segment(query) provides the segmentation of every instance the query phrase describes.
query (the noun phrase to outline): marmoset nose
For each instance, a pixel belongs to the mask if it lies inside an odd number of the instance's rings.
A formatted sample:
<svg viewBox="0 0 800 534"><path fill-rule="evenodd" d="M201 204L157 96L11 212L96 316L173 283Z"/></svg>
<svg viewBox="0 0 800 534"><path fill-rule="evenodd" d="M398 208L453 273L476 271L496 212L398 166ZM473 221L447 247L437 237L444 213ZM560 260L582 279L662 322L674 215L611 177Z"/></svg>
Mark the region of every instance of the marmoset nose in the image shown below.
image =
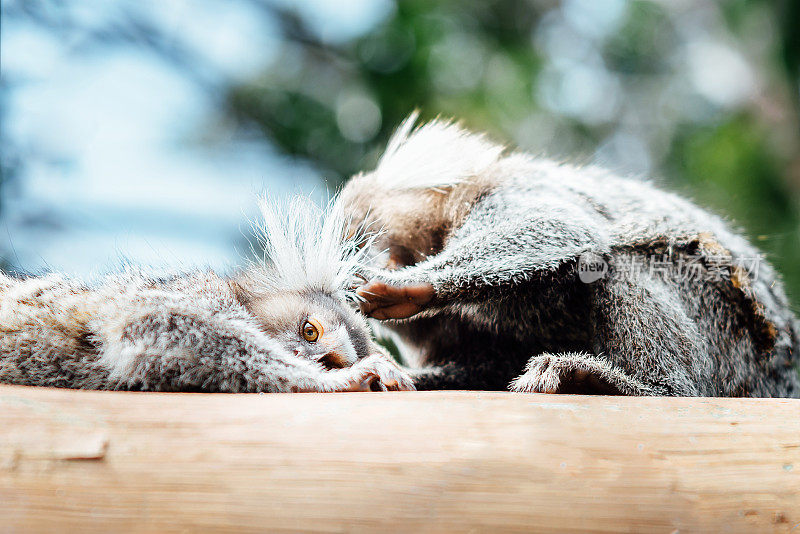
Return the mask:
<svg viewBox="0 0 800 534"><path fill-rule="evenodd" d="M320 361L327 369L342 368L346 367L348 364L347 358L343 355L336 351L332 351L327 353L319 359Z"/></svg>

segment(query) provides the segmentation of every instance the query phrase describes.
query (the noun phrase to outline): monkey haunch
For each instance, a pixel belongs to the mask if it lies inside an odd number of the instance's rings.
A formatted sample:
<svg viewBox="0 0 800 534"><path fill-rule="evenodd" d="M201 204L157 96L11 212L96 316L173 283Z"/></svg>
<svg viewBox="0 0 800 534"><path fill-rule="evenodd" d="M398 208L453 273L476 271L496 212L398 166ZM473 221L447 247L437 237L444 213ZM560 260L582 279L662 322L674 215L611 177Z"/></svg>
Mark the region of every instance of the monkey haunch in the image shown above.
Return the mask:
<svg viewBox="0 0 800 534"><path fill-rule="evenodd" d="M620 393L638 395L736 396L800 396L796 351L798 344L797 325L775 271L762 259L756 272L742 269L742 260L759 258L757 250L729 229L722 220L683 199L636 180L620 178L598 168L577 168L519 153L505 154L503 148L449 123L433 122L412 131L413 117L395 135L375 172L354 177L341 192L340 201L354 223L384 230L373 246L376 277L359 289L363 312L387 323L399 336L407 357L419 366L413 371L417 388L506 389L519 391ZM587 258L601 266L596 272L580 262ZM691 277L679 266L692 266Z"/></svg>

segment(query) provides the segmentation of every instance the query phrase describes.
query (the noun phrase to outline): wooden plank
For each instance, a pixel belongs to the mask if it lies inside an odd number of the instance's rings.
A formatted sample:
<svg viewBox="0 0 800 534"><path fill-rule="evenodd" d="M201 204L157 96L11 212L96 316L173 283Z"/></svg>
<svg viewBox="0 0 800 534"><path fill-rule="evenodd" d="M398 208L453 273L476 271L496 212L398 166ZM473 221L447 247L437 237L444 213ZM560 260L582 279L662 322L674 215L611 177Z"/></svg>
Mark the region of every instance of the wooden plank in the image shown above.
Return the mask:
<svg viewBox="0 0 800 534"><path fill-rule="evenodd" d="M0 401L0 531L167 532L183 530L296 531L531 532L699 532L800 532L800 400L595 397L468 392L259 395L155 394L76 391L1 386Z"/></svg>

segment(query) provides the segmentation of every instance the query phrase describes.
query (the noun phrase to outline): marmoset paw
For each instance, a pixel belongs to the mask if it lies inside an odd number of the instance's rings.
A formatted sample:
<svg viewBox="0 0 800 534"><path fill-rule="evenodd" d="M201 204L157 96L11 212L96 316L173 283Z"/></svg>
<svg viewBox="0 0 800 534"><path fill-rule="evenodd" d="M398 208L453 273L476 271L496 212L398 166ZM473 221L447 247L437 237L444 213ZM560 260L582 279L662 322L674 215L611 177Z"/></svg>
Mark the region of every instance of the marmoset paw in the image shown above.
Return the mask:
<svg viewBox="0 0 800 534"><path fill-rule="evenodd" d="M614 385L613 379L614 371L606 364L581 353L562 353L557 355L545 354L532 358L527 365L524 373L511 382L509 389L516 392L564 393L597 394L617 394L621 393L618 386ZM634 383L634 379L626 378L626 382ZM620 377L624 379L622 373L618 373Z"/></svg>
<svg viewBox="0 0 800 534"><path fill-rule="evenodd" d="M433 299L435 292L434 288L431 284L425 283L405 285L401 286L388 284L380 281L372 281L359 288L356 292L361 299L360 306L361 310L365 315L379 320L394 319L404 319L412 316L422 311L429 302Z"/></svg>
<svg viewBox="0 0 800 534"><path fill-rule="evenodd" d="M516 392L539 393L557 393L561 384L562 374L562 370L553 357L549 356L541 356L531 360L528 365L525 372L510 383L509 390Z"/></svg>
<svg viewBox="0 0 800 534"><path fill-rule="evenodd" d="M415 390L412 379L392 360L380 354L374 354L354 364L349 370L352 376L351 381L352 388L347 391L411 391Z"/></svg>

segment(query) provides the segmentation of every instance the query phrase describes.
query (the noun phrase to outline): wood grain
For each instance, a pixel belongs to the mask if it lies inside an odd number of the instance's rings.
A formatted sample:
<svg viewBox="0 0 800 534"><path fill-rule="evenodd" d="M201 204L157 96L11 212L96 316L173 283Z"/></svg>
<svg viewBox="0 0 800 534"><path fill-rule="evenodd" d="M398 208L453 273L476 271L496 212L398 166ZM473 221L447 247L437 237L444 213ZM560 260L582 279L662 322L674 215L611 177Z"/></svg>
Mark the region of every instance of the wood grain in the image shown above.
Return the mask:
<svg viewBox="0 0 800 534"><path fill-rule="evenodd" d="M526 532L800 532L800 400L595 397L472 392L250 395L160 394L73 391L0 386L0 531L158 532L225 530L271 532L293 531Z"/></svg>

